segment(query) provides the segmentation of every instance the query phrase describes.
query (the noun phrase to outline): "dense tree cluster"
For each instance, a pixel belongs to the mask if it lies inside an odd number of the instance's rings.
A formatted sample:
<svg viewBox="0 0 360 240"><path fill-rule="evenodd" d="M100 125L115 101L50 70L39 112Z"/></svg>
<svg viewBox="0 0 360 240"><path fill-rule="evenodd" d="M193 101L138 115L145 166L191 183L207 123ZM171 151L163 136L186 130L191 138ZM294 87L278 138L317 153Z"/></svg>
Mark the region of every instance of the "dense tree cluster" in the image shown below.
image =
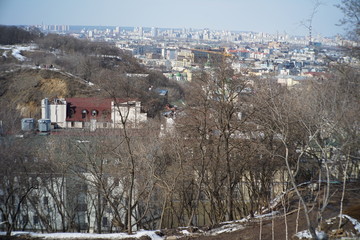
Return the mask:
<svg viewBox="0 0 360 240"><path fill-rule="evenodd" d="M8 45L24 43L29 43L33 41L42 36L41 32L37 29L32 29L28 31L22 28L14 26L10 26L0 25L0 44Z"/></svg>

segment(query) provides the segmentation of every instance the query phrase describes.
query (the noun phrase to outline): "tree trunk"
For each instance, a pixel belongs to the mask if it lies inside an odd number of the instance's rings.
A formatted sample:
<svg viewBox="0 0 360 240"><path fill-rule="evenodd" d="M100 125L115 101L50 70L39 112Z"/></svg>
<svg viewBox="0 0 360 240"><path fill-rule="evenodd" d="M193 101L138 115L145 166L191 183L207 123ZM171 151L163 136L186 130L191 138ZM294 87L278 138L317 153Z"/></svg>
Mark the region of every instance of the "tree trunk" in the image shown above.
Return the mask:
<svg viewBox="0 0 360 240"><path fill-rule="evenodd" d="M289 162L289 150L285 141L283 140L282 139L285 149L285 161L288 172L289 173L290 181L293 187L303 206L304 210L304 214L306 219L307 227L313 239L318 239L316 233L315 228L314 228L310 219L309 212L306 203L304 199L301 195L295 182L294 176L290 167Z"/></svg>
<svg viewBox="0 0 360 240"><path fill-rule="evenodd" d="M346 185L347 175L347 171L349 163L349 158L347 155L345 167L343 174L343 185L341 198L340 205L339 223L338 228L340 229L342 226L343 204L344 199L345 195Z"/></svg>
<svg viewBox="0 0 360 240"><path fill-rule="evenodd" d="M101 214L102 216L101 211L101 199L100 190L98 190L97 199L97 204L96 213L97 217L96 221L97 225L97 233L101 234L102 230L102 223Z"/></svg>

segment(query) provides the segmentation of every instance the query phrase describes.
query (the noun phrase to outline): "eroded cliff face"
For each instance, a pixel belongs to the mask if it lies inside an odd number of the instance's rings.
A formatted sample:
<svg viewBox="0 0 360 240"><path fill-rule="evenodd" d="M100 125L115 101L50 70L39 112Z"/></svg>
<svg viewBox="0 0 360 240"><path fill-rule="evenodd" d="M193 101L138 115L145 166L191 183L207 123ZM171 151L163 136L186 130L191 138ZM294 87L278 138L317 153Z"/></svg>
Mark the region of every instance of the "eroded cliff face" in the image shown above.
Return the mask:
<svg viewBox="0 0 360 240"><path fill-rule="evenodd" d="M93 96L99 93L80 79L65 74L59 71L43 69L20 69L17 70L1 74L0 85L1 90L0 95L0 103L3 109L16 109L21 117L41 118L41 99L46 98L52 99L53 98L80 97Z"/></svg>
<svg viewBox="0 0 360 240"><path fill-rule="evenodd" d="M40 91L48 94L49 95L57 95L57 97L61 98L67 96L69 93L68 85L66 81L66 80L58 78L51 78L47 79L41 79L39 83L39 89Z"/></svg>

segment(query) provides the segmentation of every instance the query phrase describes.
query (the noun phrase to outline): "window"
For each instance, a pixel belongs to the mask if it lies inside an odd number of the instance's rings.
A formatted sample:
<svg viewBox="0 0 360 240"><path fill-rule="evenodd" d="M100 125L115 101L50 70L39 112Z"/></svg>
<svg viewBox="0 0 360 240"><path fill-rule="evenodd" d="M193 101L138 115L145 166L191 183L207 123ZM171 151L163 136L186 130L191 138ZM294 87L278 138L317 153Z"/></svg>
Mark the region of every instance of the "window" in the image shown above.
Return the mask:
<svg viewBox="0 0 360 240"><path fill-rule="evenodd" d="M87 117L87 115L88 111L85 109L83 110L82 111L82 117L83 119Z"/></svg>
<svg viewBox="0 0 360 240"><path fill-rule="evenodd" d="M102 220L102 225L103 227L107 227L108 225L108 218L107 217L103 217Z"/></svg>
<svg viewBox="0 0 360 240"><path fill-rule="evenodd" d="M39 223L39 217L36 215L34 215L33 218L33 224L35 225Z"/></svg>
<svg viewBox="0 0 360 240"><path fill-rule="evenodd" d="M91 113L92 116L94 117L98 115L98 111L96 110L92 110Z"/></svg>
<svg viewBox="0 0 360 240"><path fill-rule="evenodd" d="M44 206L47 206L48 204L48 197L46 196L44 197L43 198L43 202Z"/></svg>
<svg viewBox="0 0 360 240"><path fill-rule="evenodd" d="M70 108L68 114L69 114L69 118L73 118L75 113L75 110L72 108Z"/></svg>
<svg viewBox="0 0 360 240"><path fill-rule="evenodd" d="M21 220L22 224L27 224L29 219L28 220L28 215L23 215L22 218L22 222Z"/></svg>

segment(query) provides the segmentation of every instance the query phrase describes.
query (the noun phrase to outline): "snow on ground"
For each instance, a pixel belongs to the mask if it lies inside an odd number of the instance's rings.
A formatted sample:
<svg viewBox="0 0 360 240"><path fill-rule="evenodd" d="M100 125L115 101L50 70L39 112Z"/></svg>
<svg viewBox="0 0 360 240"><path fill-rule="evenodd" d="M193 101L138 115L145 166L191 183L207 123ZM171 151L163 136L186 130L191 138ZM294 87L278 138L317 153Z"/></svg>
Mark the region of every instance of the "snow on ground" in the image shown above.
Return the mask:
<svg viewBox="0 0 360 240"><path fill-rule="evenodd" d="M184 235L191 235L191 233L187 230L181 230L180 233Z"/></svg>
<svg viewBox="0 0 360 240"><path fill-rule="evenodd" d="M24 61L27 59L22 55L21 54L20 50L21 52L21 50L14 48L16 49L12 49L12 56L14 57L20 61Z"/></svg>
<svg viewBox="0 0 360 240"><path fill-rule="evenodd" d="M309 231L308 230L304 230L304 231L299 232L294 236L296 236L300 239L311 239L312 237ZM316 231L316 234L319 240L326 239L327 239L327 237L325 233L321 231Z"/></svg>
<svg viewBox="0 0 360 240"><path fill-rule="evenodd" d="M239 220L224 222L220 223L222 226L215 228L212 229L208 231L204 231L200 229L197 229L199 230L194 232L190 231L189 231L187 227L181 227L178 229L184 229L179 231L182 235L187 236L197 236L201 235L208 236L215 236L224 233L228 233L243 229L246 227L240 223L245 223L249 220L245 218L244 218L240 220Z"/></svg>
<svg viewBox="0 0 360 240"><path fill-rule="evenodd" d="M12 52L12 56L16 58L17 60L21 61L25 61L26 59L22 54L21 56L21 51L31 51L38 47L37 46L33 44L31 45L26 45L28 46L22 45L14 45L8 46L0 45L0 49L7 50L11 50ZM3 54L4 57L7 57L7 52L6 50Z"/></svg>
<svg viewBox="0 0 360 240"><path fill-rule="evenodd" d="M47 239L114 239L135 238L139 238L143 236L148 236L153 240L163 240L163 238L159 236L154 232L156 231L149 231L141 230L132 235L130 235L126 233L121 233L101 234L79 233L42 233L20 232L12 232L12 236L16 236L25 235L32 237L42 238ZM0 236L3 235L4 237L5 233L6 232L0 232Z"/></svg>
<svg viewBox="0 0 360 240"><path fill-rule="evenodd" d="M278 211L273 211L270 213L259 215L255 215L254 218L257 219L262 218L273 217L281 213Z"/></svg>
<svg viewBox="0 0 360 240"><path fill-rule="evenodd" d="M222 233L226 233L233 232L242 229L246 228L242 225L238 224L228 224L223 226L222 226L218 228L215 228L207 232L206 235L217 235Z"/></svg>
<svg viewBox="0 0 360 240"><path fill-rule="evenodd" d="M8 51L4 51L2 55L3 57L7 58L7 55Z"/></svg>
<svg viewBox="0 0 360 240"><path fill-rule="evenodd" d="M11 50L12 49L11 46L4 45L0 45L0 49L5 50Z"/></svg>
<svg viewBox="0 0 360 240"><path fill-rule="evenodd" d="M241 220L237 220L231 221L222 222L219 224L225 224L240 223L244 223L248 222L251 217L249 215L248 217L240 219Z"/></svg>
<svg viewBox="0 0 360 240"><path fill-rule="evenodd" d="M270 206L267 210L266 208L261 212L265 212L270 210L268 209L272 209L274 208L279 204L281 203L281 199L288 193L294 190L293 186L292 188L286 191L281 193L274 198L274 199L270 201ZM305 182L304 182L297 185L297 187L301 187L302 186L311 184L311 182L309 181Z"/></svg>
<svg viewBox="0 0 360 240"><path fill-rule="evenodd" d="M354 229L358 231L360 234L360 222L353 218L347 215L342 215L343 218L346 218L350 220L354 226Z"/></svg>
<svg viewBox="0 0 360 240"><path fill-rule="evenodd" d="M343 213L342 218L346 218L354 225L354 229L360 233L360 222L353 218L347 215L344 215ZM311 235L309 231L307 230L305 230L303 231L299 232L295 235L300 239L311 239ZM316 231L316 233L319 239L327 239L326 236L327 235L323 232L320 232ZM340 217L340 216L341 215L337 216Z"/></svg>

